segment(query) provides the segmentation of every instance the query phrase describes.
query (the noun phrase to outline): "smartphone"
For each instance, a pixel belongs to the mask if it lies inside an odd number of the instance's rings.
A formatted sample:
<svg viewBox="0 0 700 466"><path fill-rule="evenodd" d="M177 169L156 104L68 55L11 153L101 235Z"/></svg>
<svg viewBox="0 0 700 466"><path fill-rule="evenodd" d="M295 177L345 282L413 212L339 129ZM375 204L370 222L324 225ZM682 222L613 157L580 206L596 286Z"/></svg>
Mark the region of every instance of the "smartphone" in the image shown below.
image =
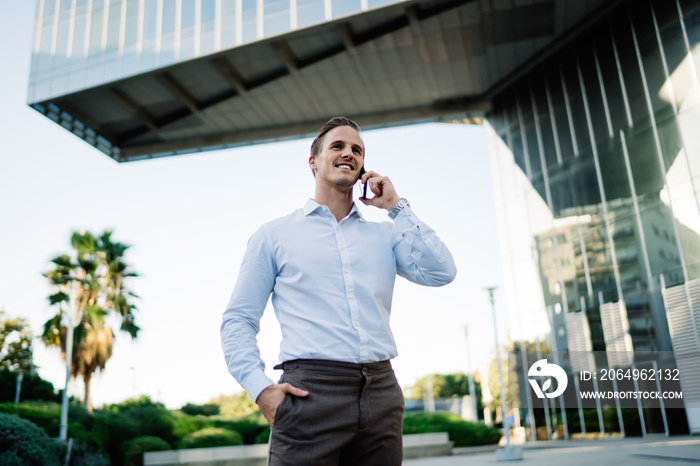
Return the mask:
<svg viewBox="0 0 700 466"><path fill-rule="evenodd" d="M361 199L367 199L367 190L368 184L367 182L362 185L361 180L360 182L362 186L362 194ZM364 166L363 165L360 171L360 179L366 172Z"/></svg>

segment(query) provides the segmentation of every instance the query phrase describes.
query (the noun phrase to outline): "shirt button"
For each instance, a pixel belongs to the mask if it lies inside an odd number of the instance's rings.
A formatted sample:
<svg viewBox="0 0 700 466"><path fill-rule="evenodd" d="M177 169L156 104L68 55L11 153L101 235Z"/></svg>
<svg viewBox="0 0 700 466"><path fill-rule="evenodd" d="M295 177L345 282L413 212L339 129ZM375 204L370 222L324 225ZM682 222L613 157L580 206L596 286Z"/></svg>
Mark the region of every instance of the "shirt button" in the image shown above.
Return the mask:
<svg viewBox="0 0 700 466"><path fill-rule="evenodd" d="M349 295L349 299L354 299L354 295Z"/></svg>
<svg viewBox="0 0 700 466"><path fill-rule="evenodd" d="M345 268L344 271L345 274L348 274L349 273L349 269Z"/></svg>
<svg viewBox="0 0 700 466"><path fill-rule="evenodd" d="M357 321L353 321L353 325L356 327L360 326L359 325L359 322Z"/></svg>
<svg viewBox="0 0 700 466"><path fill-rule="evenodd" d="M364 346L361 346L361 350L364 351L366 350L366 346L362 345Z"/></svg>

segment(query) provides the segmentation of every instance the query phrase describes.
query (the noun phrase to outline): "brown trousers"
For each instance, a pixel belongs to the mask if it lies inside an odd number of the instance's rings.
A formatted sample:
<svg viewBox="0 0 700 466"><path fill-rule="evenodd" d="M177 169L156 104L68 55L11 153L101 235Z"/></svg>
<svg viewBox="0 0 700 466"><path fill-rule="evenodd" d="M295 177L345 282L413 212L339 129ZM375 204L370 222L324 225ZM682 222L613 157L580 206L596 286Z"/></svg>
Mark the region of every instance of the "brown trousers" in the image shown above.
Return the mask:
<svg viewBox="0 0 700 466"><path fill-rule="evenodd" d="M287 382L309 392L308 397L298 397L287 395L278 409L270 439L269 466L400 466L402 461L402 422L404 407L403 395L389 361L362 364L317 360L294 360L275 367L285 369L279 383Z"/></svg>

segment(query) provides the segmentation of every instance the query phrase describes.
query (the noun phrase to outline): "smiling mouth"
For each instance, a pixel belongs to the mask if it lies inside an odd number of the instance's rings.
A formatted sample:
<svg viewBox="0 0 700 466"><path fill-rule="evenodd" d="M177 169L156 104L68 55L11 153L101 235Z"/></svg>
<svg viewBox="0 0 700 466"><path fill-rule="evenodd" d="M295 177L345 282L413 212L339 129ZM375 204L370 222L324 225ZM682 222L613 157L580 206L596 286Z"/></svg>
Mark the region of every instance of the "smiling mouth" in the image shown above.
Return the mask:
<svg viewBox="0 0 700 466"><path fill-rule="evenodd" d="M354 167L351 165L347 163L340 163L336 165L336 169L337 168L345 170L354 170Z"/></svg>

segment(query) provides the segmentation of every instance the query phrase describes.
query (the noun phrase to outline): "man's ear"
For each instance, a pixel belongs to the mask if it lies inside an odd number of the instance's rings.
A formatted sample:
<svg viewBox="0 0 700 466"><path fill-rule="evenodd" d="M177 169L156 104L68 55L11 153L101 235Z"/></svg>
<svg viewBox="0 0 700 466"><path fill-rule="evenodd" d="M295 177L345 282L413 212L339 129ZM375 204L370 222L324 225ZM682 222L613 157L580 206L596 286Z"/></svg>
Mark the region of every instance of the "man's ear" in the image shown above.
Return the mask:
<svg viewBox="0 0 700 466"><path fill-rule="evenodd" d="M315 163L316 157L312 155L309 158L309 165L313 172L317 168Z"/></svg>

